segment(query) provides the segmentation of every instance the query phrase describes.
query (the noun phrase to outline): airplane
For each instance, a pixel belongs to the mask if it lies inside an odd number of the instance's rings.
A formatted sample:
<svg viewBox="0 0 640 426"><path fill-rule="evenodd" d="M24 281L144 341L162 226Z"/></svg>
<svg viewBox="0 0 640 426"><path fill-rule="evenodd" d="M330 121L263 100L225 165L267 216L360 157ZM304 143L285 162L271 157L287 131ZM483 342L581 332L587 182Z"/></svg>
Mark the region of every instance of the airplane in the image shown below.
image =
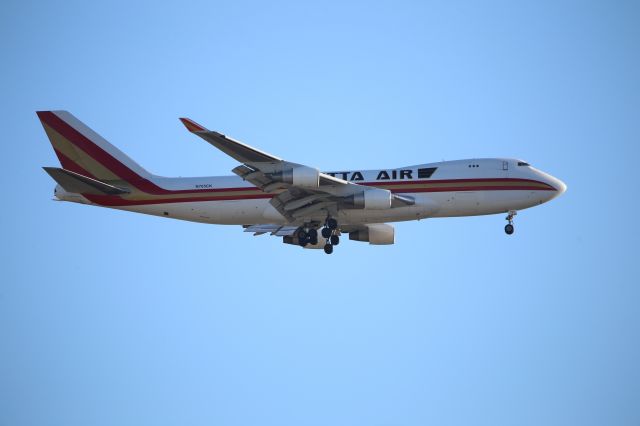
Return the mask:
<svg viewBox="0 0 640 426"><path fill-rule="evenodd" d="M516 158L487 158L436 162L389 169L322 172L316 168L285 160L208 129L187 118L180 118L186 129L239 162L232 171L236 176L196 177L162 177L150 173L67 111L37 111L38 116L62 167L43 167L57 183L54 192L55 199L170 218L211 224L240 225L255 235L269 234L281 237L283 242L311 249L322 249L330 255L345 233L352 240L377 245L395 244L395 228L387 223L441 217L455 217L507 213L505 231L509 235L514 233L513 220L518 211L543 204L564 193L567 187L562 181Z"/></svg>

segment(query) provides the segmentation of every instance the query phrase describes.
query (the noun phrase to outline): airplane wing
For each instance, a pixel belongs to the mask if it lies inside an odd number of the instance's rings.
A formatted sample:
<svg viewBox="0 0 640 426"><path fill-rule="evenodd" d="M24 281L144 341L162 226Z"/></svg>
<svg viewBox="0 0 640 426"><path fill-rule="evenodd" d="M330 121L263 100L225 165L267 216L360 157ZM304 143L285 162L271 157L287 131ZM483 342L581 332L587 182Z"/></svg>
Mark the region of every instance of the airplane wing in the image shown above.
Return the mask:
<svg viewBox="0 0 640 426"><path fill-rule="evenodd" d="M247 145L218 132L211 131L187 118L179 118L187 129L242 164L231 170L236 174L265 192L275 194L269 203L291 222L296 222L325 210L334 212L341 206L347 208L374 208L381 209L414 204L411 197L396 195L387 190L368 186L359 185L321 172L315 168L287 161Z"/></svg>

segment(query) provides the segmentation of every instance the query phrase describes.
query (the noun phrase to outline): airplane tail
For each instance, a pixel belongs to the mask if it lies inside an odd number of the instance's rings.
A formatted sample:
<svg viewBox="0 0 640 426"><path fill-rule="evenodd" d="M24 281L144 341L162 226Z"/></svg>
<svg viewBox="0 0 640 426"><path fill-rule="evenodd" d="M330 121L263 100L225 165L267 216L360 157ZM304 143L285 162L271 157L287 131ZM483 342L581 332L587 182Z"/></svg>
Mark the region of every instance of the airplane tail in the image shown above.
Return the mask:
<svg viewBox="0 0 640 426"><path fill-rule="evenodd" d="M150 181L153 176L120 150L111 144L67 111L38 111L37 114L63 168L68 171L100 181L122 181L131 182Z"/></svg>

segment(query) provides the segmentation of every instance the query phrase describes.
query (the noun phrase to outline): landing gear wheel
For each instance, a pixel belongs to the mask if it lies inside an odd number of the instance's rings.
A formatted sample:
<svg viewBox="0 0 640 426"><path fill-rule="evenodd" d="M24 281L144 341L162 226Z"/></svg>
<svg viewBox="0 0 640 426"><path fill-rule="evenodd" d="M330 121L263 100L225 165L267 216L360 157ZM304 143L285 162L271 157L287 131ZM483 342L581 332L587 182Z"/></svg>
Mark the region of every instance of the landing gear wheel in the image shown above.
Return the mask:
<svg viewBox="0 0 640 426"><path fill-rule="evenodd" d="M310 239L308 234L304 229L300 229L297 233L298 241L299 245L303 247L304 247L308 244Z"/></svg>
<svg viewBox="0 0 640 426"><path fill-rule="evenodd" d="M326 224L326 225L330 230L334 230L337 229L338 225L338 223L336 219L332 218L328 218Z"/></svg>
<svg viewBox="0 0 640 426"><path fill-rule="evenodd" d="M505 233L508 235L512 235L514 232L513 219L516 214L517 216L517 211L511 209L508 213L507 217L505 218L508 222L504 229L505 229Z"/></svg>
<svg viewBox="0 0 640 426"><path fill-rule="evenodd" d="M307 231L307 240L309 244L313 245L317 245L318 243L318 232L317 230L312 228Z"/></svg>
<svg viewBox="0 0 640 426"><path fill-rule="evenodd" d="M332 230L328 228L324 227L326 228L322 228L321 233L322 237L325 238L330 238L332 234Z"/></svg>
<svg viewBox="0 0 640 426"><path fill-rule="evenodd" d="M324 247L324 252L327 254L332 254L333 250L333 246L330 244L326 244Z"/></svg>
<svg viewBox="0 0 640 426"><path fill-rule="evenodd" d="M330 238L330 244L334 246L339 244L339 236L337 235L332 235Z"/></svg>

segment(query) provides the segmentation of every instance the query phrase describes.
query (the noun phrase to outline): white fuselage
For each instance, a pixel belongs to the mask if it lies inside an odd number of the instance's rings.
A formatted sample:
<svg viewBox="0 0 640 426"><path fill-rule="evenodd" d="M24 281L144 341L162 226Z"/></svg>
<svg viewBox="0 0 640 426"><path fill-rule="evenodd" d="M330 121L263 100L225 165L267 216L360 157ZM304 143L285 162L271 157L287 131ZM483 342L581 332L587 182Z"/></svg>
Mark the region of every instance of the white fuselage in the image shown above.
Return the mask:
<svg viewBox="0 0 640 426"><path fill-rule="evenodd" d="M388 189L398 194L415 198L415 205L378 210L364 209L340 209L333 213L340 223L345 225L404 221L435 217L484 215L524 209L544 203L563 193L566 187L561 181L518 160L496 158L449 161L391 169L330 172L331 175L360 184ZM56 189L56 195L59 199L184 220L215 224L243 225L260 223L281 224L290 223L269 202L273 194L263 193L249 183L236 176L219 177L169 178L153 176L153 183L164 190L181 192L202 191L203 196L186 198L177 197L164 199L161 195L149 200L128 203L124 205L106 204L64 191L59 185ZM301 218L300 222L325 219L327 212L317 212L308 217ZM418 176L418 170L436 169L428 178Z"/></svg>

